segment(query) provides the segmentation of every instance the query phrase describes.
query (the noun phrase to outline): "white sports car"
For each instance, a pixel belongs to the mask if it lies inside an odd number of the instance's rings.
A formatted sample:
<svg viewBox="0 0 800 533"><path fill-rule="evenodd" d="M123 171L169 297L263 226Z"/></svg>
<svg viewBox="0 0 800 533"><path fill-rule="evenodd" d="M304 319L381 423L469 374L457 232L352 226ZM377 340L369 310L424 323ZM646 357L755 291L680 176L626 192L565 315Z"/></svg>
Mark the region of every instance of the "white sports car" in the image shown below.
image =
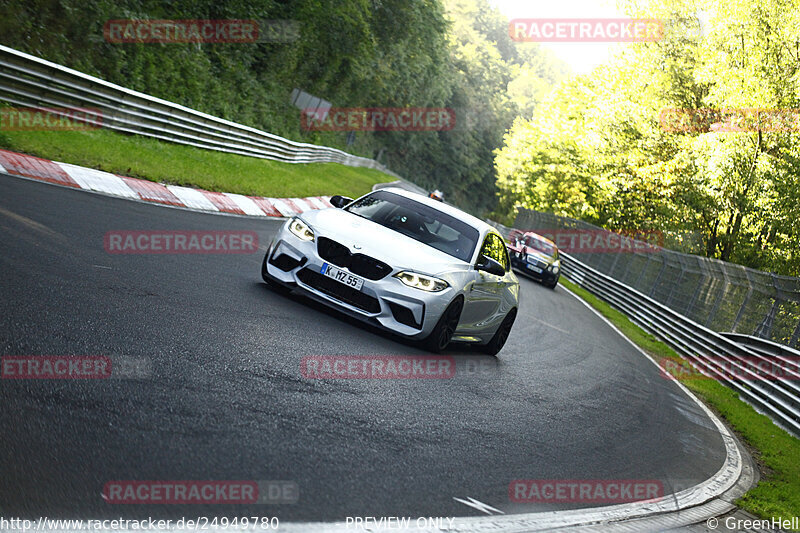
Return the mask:
<svg viewBox="0 0 800 533"><path fill-rule="evenodd" d="M505 241L491 226L456 208L417 194L394 188L376 190L356 200L335 195L331 200L335 208L305 212L287 221L271 243L262 266L262 277L271 286L281 289L296 289L338 310L401 335L421 341L428 350L439 352L452 341L480 344L485 352L495 355L503 347L516 317L519 297L519 282L512 271Z"/></svg>

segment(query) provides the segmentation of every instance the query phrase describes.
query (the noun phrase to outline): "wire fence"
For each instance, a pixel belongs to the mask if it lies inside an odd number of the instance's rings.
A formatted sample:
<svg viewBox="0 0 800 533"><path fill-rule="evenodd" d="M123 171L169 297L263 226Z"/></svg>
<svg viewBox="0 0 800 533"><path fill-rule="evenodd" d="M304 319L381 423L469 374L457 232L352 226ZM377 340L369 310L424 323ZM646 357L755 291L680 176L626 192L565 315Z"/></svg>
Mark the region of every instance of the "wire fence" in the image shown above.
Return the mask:
<svg viewBox="0 0 800 533"><path fill-rule="evenodd" d="M619 247L619 235L582 221L546 213L522 209L518 215L514 226L520 230L559 235L588 235L587 242L603 242L604 246L576 246L568 250L572 256L601 272L637 290L701 325L718 332L731 332L754 336L796 348L800 342L800 279L756 270L739 265L667 249L670 242L648 243L640 246ZM611 242L616 243L614 247L607 246Z"/></svg>

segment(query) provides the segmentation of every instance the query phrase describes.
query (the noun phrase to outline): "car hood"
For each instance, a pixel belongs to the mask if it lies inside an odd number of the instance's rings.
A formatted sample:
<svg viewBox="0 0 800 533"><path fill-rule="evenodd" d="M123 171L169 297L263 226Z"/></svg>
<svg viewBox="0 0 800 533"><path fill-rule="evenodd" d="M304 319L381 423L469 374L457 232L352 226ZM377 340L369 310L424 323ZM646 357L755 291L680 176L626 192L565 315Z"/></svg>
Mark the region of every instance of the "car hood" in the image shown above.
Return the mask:
<svg viewBox="0 0 800 533"><path fill-rule="evenodd" d="M555 262L554 257L538 251L532 248L528 247L524 247L525 252L529 255L534 257L538 260L543 262L549 265Z"/></svg>
<svg viewBox="0 0 800 533"><path fill-rule="evenodd" d="M468 269L467 263L395 231L341 209L334 208L304 212L301 217L312 228L316 235L328 237L347 247L353 253L360 253L381 260L398 269L408 269L427 274L436 275L446 271Z"/></svg>

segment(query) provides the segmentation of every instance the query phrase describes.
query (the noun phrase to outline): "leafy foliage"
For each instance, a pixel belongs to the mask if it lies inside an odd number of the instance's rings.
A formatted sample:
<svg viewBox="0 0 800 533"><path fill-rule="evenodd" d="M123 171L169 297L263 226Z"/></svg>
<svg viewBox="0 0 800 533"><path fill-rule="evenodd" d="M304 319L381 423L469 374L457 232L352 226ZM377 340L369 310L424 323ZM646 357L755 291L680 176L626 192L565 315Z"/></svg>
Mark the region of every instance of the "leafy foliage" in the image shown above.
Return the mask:
<svg viewBox="0 0 800 533"><path fill-rule="evenodd" d="M489 210L496 204L493 152L502 142L502 135L518 113L530 114L551 85L566 73L563 65L535 44L517 46L507 35L508 22L484 0L236 0L221 2L208 0L6 0L0 24L1 43L127 87L296 140L335 146L366 157L379 157L391 169L426 187L442 189L450 200L477 211ZM293 43L217 44L114 44L103 40L103 24L113 19L236 19L297 21L301 36ZM300 111L289 103L293 87L330 101L335 107L450 107L457 111L457 126L453 131L356 133L354 145L346 146L347 133L304 131L300 125Z"/></svg>
<svg viewBox="0 0 800 533"><path fill-rule="evenodd" d="M726 132L718 127L680 133L661 126L662 113L671 109L737 108L798 109L800 53L799 4L796 0L716 0L700 3L681 0L648 0L627 5L631 15L661 18L667 25L664 40L620 46L612 60L588 75L565 80L528 119L515 122L496 158L501 214L509 218L518 206L546 210L619 229L639 228L698 235L684 250L785 274L800 275L800 234L798 226L800 183L797 123L792 131L750 131Z"/></svg>

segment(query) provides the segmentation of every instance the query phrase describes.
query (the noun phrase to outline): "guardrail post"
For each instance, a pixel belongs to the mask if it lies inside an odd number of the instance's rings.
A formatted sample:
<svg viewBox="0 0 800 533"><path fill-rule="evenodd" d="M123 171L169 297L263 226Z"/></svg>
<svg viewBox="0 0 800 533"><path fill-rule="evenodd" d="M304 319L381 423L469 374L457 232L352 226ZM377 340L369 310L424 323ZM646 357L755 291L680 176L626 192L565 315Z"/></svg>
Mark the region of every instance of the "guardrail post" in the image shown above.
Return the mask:
<svg viewBox="0 0 800 533"><path fill-rule="evenodd" d="M715 317L719 307L727 291L727 288L730 284L726 269L722 269L723 279L723 286L720 291L712 309L709 313L708 317L703 326L710 327L711 323ZM712 282L712 286L714 285Z"/></svg>
<svg viewBox="0 0 800 533"><path fill-rule="evenodd" d="M620 257L623 253L624 252L619 251L614 254L615 255L614 259L610 267L608 272L610 275L613 274L619 261ZM626 266L626 272L627 270L627 264Z"/></svg>
<svg viewBox="0 0 800 533"><path fill-rule="evenodd" d="M798 322L796 327L795 328L791 338L789 342L789 346L796 348L798 347L798 341L800 341L800 319L798 319Z"/></svg>
<svg viewBox="0 0 800 533"><path fill-rule="evenodd" d="M736 329L743 315L751 297L753 292L753 288L748 277L748 291L744 300L741 305L736 317L730 329L733 333L737 331Z"/></svg>
<svg viewBox="0 0 800 533"><path fill-rule="evenodd" d="M687 317L691 315L695 305L707 278L703 263L698 256L697 260L697 264L699 277L697 284L694 291L684 312Z"/></svg>
<svg viewBox="0 0 800 533"><path fill-rule="evenodd" d="M755 330L754 335L755 336L766 339L770 339L775 316L778 305L778 299L773 297L773 304L770 309L770 310Z"/></svg>
<svg viewBox="0 0 800 533"><path fill-rule="evenodd" d="M672 300L676 287L679 286L683 279L685 271L685 268L681 261L680 265L681 267L677 280L670 284L670 290L668 295L665 301L665 305L671 307Z"/></svg>
<svg viewBox="0 0 800 533"><path fill-rule="evenodd" d="M660 270L655 280L652 285L650 290L647 296L654 297L656 289L660 281L662 275L666 268L666 258L662 256L662 265Z"/></svg>
<svg viewBox="0 0 800 533"><path fill-rule="evenodd" d="M646 264L642 268L636 281L633 285L637 287L640 287L640 282L645 272L649 266L650 260L651 262L652 255L648 255ZM631 254L626 265L625 271L624 272L620 279L625 279L627 275L630 265L633 261L635 255Z"/></svg>

